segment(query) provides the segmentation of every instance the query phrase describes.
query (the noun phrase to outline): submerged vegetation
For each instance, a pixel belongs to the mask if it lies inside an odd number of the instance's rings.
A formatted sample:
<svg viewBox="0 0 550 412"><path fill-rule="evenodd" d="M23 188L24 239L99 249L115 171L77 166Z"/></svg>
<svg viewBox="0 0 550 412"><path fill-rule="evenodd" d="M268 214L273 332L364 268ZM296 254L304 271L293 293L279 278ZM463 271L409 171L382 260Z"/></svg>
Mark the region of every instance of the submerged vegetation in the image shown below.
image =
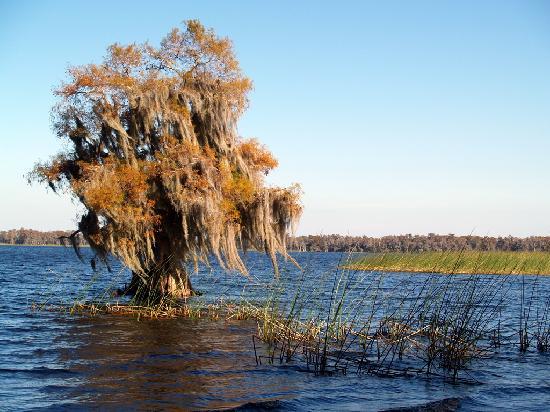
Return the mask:
<svg viewBox="0 0 550 412"><path fill-rule="evenodd" d="M386 376L436 375L456 381L461 378L461 372L469 368L473 361L489 355L491 344L489 340L504 297L505 282L502 277L488 280L475 276L464 282L455 276L441 277L432 275L412 281L405 279L388 289L383 274L340 270L328 281L332 283L330 295L311 296L319 292L300 289L291 303L281 306L280 302L271 302L267 316L259 320L258 339L268 344L267 352L257 358L257 362L279 363L297 361L316 374L353 373ZM313 299L323 301L319 307L308 305Z"/></svg>
<svg viewBox="0 0 550 412"><path fill-rule="evenodd" d="M408 272L441 273L482 274L495 274L508 275L513 274L550 275L550 252L505 252L501 251L491 252L463 251L450 251L445 252L399 253L389 253L368 255L359 258L349 264L348 268L371 271Z"/></svg>
<svg viewBox="0 0 550 412"><path fill-rule="evenodd" d="M265 186L263 177L277 166L277 161L269 151L255 139L243 140L237 133L237 121L246 108L252 83L241 71L229 39L217 37L214 32L193 20L186 22L184 29L173 29L157 48L149 44L111 45L102 63L69 68L67 81L54 92L59 99L53 111L55 132L67 141L67 149L46 163L37 165L29 178L48 184L54 191L66 191L83 204L86 210L71 240L81 233L96 254L94 259L105 260L110 253L121 260L134 273L130 290L144 289L143 301L164 297L181 298L192 294L187 263L209 262L212 257L223 267L248 274L237 249L255 248L268 254L277 273L276 253L286 256L286 236L301 214L299 187L282 188Z"/></svg>

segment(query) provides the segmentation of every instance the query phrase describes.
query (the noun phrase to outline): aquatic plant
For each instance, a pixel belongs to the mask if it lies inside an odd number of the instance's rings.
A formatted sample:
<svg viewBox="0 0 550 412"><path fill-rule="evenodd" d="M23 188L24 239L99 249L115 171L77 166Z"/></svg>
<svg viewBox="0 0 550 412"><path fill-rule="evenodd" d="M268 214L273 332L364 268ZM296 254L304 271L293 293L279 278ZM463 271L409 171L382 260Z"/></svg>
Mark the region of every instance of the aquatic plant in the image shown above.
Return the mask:
<svg viewBox="0 0 550 412"><path fill-rule="evenodd" d="M537 315L536 328L534 334L537 344L537 349L541 352L547 352L550 347L550 297L547 297L543 310L537 311Z"/></svg>
<svg viewBox="0 0 550 412"><path fill-rule="evenodd" d="M286 256L286 235L300 216L299 187L280 188L266 186L262 177L278 165L274 156L256 140L244 140L237 135L237 121L247 106L251 81L243 75L229 39L218 37L195 20L189 20L183 29L173 29L156 48L149 44L111 45L102 63L71 67L68 71L68 80L55 91L58 101L53 110L54 127L58 135L68 141L65 150L47 163L37 164L29 179L47 183L54 191L67 191L83 204L86 210L70 239L76 247L77 233L82 234L96 254L92 262L105 259L112 253L134 272L129 291L144 291L138 295L141 303L162 299L187 297L193 293L186 263L208 262L212 255L222 267L237 270L246 275L247 270L237 250L252 248L268 253L277 274L277 253Z"/></svg>
<svg viewBox="0 0 550 412"><path fill-rule="evenodd" d="M346 263L336 270L330 284L325 283L320 295L312 299L302 292L306 287L299 287L289 306L269 305L265 308L262 324L256 339L268 345L266 355L255 355L260 363L263 358L273 362L299 361L318 375L355 372L387 376L410 374L441 375L457 382L461 377L461 372L469 368L472 362L489 354L490 337L495 327L495 321L507 294L508 277L465 276L450 273L446 276L432 274L424 276L421 283L406 275L389 290L384 284L385 273L356 271L345 269ZM323 301L322 305L311 311L306 317L301 315L304 311L294 309L305 298L309 301ZM254 341L255 352L259 348ZM390 295L393 303L388 303Z"/></svg>

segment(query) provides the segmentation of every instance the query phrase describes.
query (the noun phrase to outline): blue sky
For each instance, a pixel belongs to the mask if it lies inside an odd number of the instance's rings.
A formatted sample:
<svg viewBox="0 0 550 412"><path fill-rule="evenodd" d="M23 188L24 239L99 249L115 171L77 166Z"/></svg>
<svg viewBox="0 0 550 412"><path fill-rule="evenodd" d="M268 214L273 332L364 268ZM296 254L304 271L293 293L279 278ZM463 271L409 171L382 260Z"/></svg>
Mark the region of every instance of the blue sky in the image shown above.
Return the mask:
<svg viewBox="0 0 550 412"><path fill-rule="evenodd" d="M60 149L60 141L51 133L49 112L54 100L51 91L63 78L67 65L99 62L108 44L150 41L155 44L172 28L185 19L196 18L233 41L243 69L255 84L250 106L238 129L243 136L256 137L269 146L280 161L280 167L268 179L273 184L301 183L304 191L304 213L298 234L334 233L375 235L428 232L489 235L550 235L550 3L542 1L325 2L129 1L64 2L60 1L0 1L0 194L0 230L22 226L40 229L67 229L75 226L78 206L38 185L28 186L23 176L38 159L46 159Z"/></svg>

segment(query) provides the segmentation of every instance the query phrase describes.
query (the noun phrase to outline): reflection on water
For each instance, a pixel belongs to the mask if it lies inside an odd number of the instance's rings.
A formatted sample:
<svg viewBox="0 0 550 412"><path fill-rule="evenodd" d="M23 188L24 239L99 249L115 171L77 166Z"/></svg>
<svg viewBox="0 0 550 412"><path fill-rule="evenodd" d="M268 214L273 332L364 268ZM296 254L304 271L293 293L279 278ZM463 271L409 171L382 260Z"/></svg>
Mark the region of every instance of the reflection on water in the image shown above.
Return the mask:
<svg viewBox="0 0 550 412"><path fill-rule="evenodd" d="M444 401L436 405L442 410L451 410L459 404L462 410L545 410L550 402L550 355L542 355L532 351L523 355L513 348L503 350L495 356L478 363L469 373L483 384L475 385L452 385L436 379L406 378L387 379L365 376L316 377L290 365L256 366L251 338L257 326L251 321L219 321L179 319L165 320L143 320L115 315L91 317L67 315L45 311L31 312L28 306L33 302L69 302L86 297L100 298L109 285L119 286L128 274L114 264L114 275L101 270L96 274L75 259L72 251L61 248L0 247L0 368L0 410L45 410L74 409L127 410L187 410L229 408L241 405L277 400L264 406L293 410L379 410ZM205 299L214 296L238 297L244 294L251 299L266 295L266 281L272 277L269 261L260 254L250 254L248 263L255 278L254 282L216 270L205 271L194 279L195 286L205 293ZM304 253L296 256L314 283L331 274L341 256L329 253ZM282 267L282 281L293 284L297 275L295 269ZM539 279L540 296L548 297L550 289L550 278ZM510 296L508 319L514 319L518 293ZM406 275L392 275L387 280L390 292L395 279L407 279Z"/></svg>
<svg viewBox="0 0 550 412"><path fill-rule="evenodd" d="M180 319L139 321L125 317L102 316L94 319L78 319L57 340L65 346L77 346L60 352L64 362L79 376L75 386L64 394L64 398L105 406L151 409L164 405L184 405L190 408L216 408L236 406L253 401L267 400L275 394L278 399L299 388L300 381L283 376L272 376L267 380L262 378L263 371L256 368L251 342L251 336L255 327L254 323Z"/></svg>

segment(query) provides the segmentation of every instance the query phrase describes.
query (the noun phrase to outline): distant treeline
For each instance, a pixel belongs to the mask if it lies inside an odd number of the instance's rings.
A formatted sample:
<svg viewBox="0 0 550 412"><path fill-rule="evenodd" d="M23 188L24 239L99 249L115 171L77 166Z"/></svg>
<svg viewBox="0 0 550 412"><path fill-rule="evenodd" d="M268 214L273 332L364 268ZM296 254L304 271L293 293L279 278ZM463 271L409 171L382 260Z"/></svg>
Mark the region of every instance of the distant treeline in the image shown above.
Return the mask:
<svg viewBox="0 0 550 412"><path fill-rule="evenodd" d="M68 237L74 231L48 231L44 232L30 229L20 228L22 229L14 229L6 231L0 231L0 243L15 245L61 245L62 243L59 237ZM85 243L83 239L79 238L80 243ZM67 241L65 243L70 244Z"/></svg>
<svg viewBox="0 0 550 412"><path fill-rule="evenodd" d="M550 237L536 236L522 238L510 236L506 237L456 236L452 234L440 235L431 233L427 235L400 235L379 237L331 235L315 235L292 237L288 239L288 248L293 251L318 251L341 252L355 251L360 252L406 252L471 250L488 251L539 251L550 252ZM4 231L0 231L0 243L19 245L61 245L60 237L70 235L72 231L55 231L45 232L23 228ZM85 244L84 240L80 238L80 243Z"/></svg>
<svg viewBox="0 0 550 412"><path fill-rule="evenodd" d="M412 234L379 237L330 235L313 235L290 238L288 242L288 249L299 251L323 251L346 252L350 251L383 253L384 252L407 252L471 250L482 251L539 251L550 252L550 236L536 236L521 238L509 236L505 237L457 236L453 234L441 235L431 233L427 235L410 235Z"/></svg>

